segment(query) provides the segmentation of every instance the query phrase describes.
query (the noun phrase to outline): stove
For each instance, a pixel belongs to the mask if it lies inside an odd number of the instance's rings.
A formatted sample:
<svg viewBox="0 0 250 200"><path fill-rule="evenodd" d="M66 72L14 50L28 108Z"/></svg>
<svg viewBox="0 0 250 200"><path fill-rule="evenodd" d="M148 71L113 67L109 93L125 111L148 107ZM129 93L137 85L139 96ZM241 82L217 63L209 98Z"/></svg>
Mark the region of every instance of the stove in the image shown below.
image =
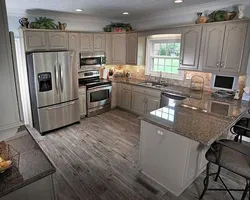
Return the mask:
<svg viewBox="0 0 250 200"><path fill-rule="evenodd" d="M112 89L112 85L111 81L107 80L104 80L100 79L100 74L99 70L92 70L88 71L82 71L78 73L79 85L83 85L86 86L87 92L87 115L88 117L96 115L101 113L106 112L111 110L111 101Z"/></svg>

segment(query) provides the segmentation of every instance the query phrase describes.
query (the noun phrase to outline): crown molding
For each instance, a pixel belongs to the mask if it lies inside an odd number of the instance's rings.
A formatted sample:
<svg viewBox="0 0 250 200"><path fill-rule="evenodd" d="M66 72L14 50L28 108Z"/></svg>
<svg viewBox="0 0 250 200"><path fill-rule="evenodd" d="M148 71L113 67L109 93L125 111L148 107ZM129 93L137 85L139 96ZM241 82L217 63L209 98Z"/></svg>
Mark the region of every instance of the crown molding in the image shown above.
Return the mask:
<svg viewBox="0 0 250 200"><path fill-rule="evenodd" d="M149 20L165 17L163 18L169 17L173 17L183 15L194 14L197 12L211 11L215 10L219 8L221 9L239 5L243 4L248 5L250 6L250 1L248 0L224 0L216 2L211 2L197 5L193 6L188 6L180 8L172 9L168 9L157 12L157 14L150 14L145 17L139 19L131 20L131 23L134 23L143 22L149 19L151 19Z"/></svg>

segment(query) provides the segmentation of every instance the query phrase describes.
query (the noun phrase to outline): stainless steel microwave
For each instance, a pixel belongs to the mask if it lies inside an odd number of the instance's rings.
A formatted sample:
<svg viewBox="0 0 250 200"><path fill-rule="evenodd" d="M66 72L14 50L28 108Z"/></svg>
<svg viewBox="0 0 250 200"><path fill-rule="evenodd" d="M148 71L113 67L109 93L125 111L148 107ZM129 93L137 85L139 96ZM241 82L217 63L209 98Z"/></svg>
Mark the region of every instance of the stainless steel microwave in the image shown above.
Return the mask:
<svg viewBox="0 0 250 200"><path fill-rule="evenodd" d="M80 59L79 72L84 71L95 70L105 65L106 63L106 61L105 52L84 52L80 53Z"/></svg>

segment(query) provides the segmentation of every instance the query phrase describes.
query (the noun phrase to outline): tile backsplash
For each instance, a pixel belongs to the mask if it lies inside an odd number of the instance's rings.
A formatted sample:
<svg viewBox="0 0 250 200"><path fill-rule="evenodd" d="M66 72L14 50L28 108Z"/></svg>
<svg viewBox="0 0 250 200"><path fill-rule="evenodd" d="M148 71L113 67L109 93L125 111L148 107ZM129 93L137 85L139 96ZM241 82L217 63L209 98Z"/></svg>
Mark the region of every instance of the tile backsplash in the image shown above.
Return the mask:
<svg viewBox="0 0 250 200"><path fill-rule="evenodd" d="M211 88L210 81L211 83L212 74L210 73L199 72L189 71L185 71L183 80L178 80L166 78L163 78L163 81L171 85L176 85L184 87L190 87L191 81L191 79L187 79L196 75L200 76L204 78L204 89L207 90L212 90ZM119 70L123 70L125 75L128 72L132 73L131 74L131 78L142 79L144 80L148 78L145 74L145 66L141 65L140 66L132 65L107 65L106 68L109 69ZM242 91L245 86L245 76L240 76L239 79L238 88ZM158 80L158 77L152 77L151 80Z"/></svg>

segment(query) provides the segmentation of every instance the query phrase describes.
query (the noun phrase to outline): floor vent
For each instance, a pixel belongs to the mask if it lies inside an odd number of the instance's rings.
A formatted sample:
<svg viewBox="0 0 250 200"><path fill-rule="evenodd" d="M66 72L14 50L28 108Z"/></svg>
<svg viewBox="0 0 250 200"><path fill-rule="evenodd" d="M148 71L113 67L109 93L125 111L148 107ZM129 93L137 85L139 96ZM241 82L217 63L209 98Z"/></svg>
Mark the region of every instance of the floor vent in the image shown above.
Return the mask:
<svg viewBox="0 0 250 200"><path fill-rule="evenodd" d="M153 187L147 183L142 179L139 177L137 177L136 181L142 185L151 192L155 194L159 194L157 193L160 192Z"/></svg>

